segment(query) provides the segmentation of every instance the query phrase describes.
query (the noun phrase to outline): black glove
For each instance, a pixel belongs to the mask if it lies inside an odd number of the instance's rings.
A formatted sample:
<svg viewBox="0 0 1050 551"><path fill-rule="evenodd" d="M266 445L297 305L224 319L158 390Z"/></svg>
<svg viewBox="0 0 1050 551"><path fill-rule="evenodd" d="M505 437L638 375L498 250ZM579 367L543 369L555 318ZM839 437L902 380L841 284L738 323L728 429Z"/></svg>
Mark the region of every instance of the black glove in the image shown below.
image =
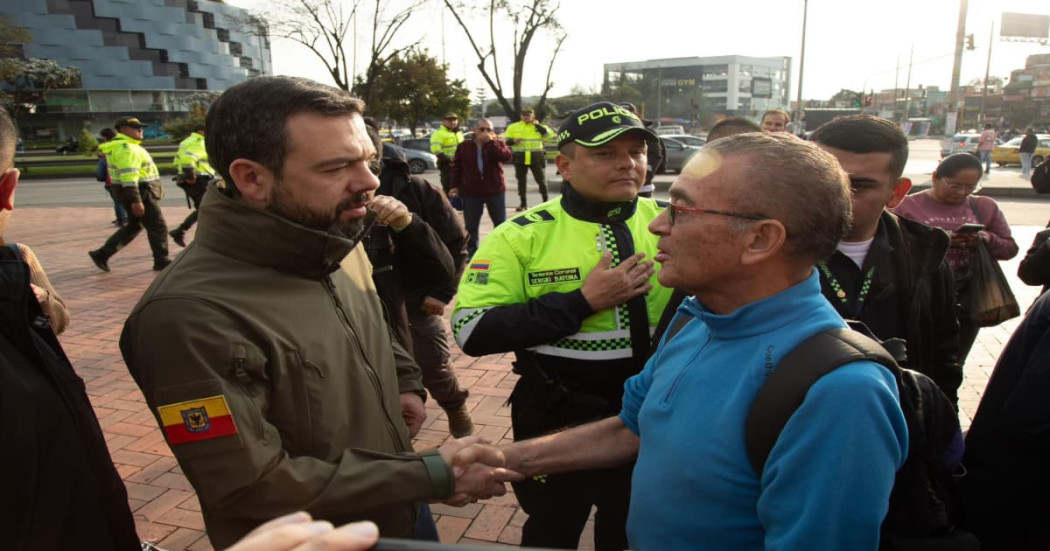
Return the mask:
<svg viewBox="0 0 1050 551"><path fill-rule="evenodd" d="M543 125L541 124L537 124L536 126L536 130L538 131L541 136L545 136L549 133L548 132L547 128Z"/></svg>

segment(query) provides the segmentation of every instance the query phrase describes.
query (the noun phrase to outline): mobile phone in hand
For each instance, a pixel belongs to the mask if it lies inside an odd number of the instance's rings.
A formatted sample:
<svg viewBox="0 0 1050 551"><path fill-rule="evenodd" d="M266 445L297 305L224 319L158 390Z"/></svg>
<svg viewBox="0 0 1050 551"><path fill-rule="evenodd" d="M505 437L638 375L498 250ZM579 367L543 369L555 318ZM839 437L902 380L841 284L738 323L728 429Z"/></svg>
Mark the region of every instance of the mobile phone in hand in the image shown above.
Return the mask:
<svg viewBox="0 0 1050 551"><path fill-rule="evenodd" d="M954 233L976 233L985 229L985 226L981 224L967 223L959 227Z"/></svg>

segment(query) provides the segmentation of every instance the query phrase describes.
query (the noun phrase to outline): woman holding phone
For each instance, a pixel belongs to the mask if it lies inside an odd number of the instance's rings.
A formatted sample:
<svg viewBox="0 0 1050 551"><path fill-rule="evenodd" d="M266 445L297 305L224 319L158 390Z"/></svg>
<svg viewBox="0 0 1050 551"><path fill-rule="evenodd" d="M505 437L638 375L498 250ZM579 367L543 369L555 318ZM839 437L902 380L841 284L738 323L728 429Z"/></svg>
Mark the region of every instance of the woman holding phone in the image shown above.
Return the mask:
<svg viewBox="0 0 1050 551"><path fill-rule="evenodd" d="M970 153L957 153L944 158L932 175L932 188L907 196L899 206L893 209L896 214L947 231L951 238L951 246L947 254L947 260L954 274L956 298L960 305L959 314L960 328L958 362L963 364L978 334L979 327L971 321L968 309L971 277L970 260L978 239L983 240L996 260L1009 260L1019 252L1004 215L992 198L971 195L979 188L983 170L979 159Z"/></svg>

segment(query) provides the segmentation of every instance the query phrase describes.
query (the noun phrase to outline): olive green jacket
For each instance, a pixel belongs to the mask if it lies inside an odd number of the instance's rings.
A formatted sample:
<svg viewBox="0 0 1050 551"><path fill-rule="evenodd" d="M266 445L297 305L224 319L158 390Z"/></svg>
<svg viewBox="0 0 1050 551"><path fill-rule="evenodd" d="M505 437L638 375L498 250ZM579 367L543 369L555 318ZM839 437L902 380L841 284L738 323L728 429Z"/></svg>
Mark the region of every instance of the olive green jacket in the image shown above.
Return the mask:
<svg viewBox="0 0 1050 551"><path fill-rule="evenodd" d="M120 343L124 359L154 413L184 473L198 493L208 533L215 548L227 547L262 522L301 509L337 524L364 519L375 520L384 536L409 537L418 501L447 497L449 468L435 474L434 462L412 452L409 434L400 410L399 393L423 391L418 367L400 346L393 344L371 278L371 268L364 251L353 242L294 224L277 216L249 208L211 188L203 198L196 239L148 289L126 322Z"/></svg>

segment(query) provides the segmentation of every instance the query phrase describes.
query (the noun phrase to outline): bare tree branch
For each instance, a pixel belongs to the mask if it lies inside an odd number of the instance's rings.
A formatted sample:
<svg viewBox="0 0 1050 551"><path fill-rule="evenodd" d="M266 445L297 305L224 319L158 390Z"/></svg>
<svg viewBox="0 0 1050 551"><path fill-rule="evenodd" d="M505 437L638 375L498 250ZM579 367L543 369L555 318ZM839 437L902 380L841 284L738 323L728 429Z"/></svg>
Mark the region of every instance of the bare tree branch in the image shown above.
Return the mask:
<svg viewBox="0 0 1050 551"><path fill-rule="evenodd" d="M525 67L530 47L541 31L552 37L556 45L549 63L540 107L545 103L547 94L551 88L550 76L554 62L566 36L557 18L560 5L553 0L490 0L488 6L488 44L484 47L480 46L474 34L461 14L475 7L466 5L462 0L454 4L452 0L442 0L466 36L477 58L477 68L507 115L513 119L520 115ZM512 90L505 90L502 81L500 66L497 60L497 39L494 24L498 13L512 24L511 52L513 61L511 86ZM507 97L512 93L513 105ZM488 63L491 57L491 69Z"/></svg>

